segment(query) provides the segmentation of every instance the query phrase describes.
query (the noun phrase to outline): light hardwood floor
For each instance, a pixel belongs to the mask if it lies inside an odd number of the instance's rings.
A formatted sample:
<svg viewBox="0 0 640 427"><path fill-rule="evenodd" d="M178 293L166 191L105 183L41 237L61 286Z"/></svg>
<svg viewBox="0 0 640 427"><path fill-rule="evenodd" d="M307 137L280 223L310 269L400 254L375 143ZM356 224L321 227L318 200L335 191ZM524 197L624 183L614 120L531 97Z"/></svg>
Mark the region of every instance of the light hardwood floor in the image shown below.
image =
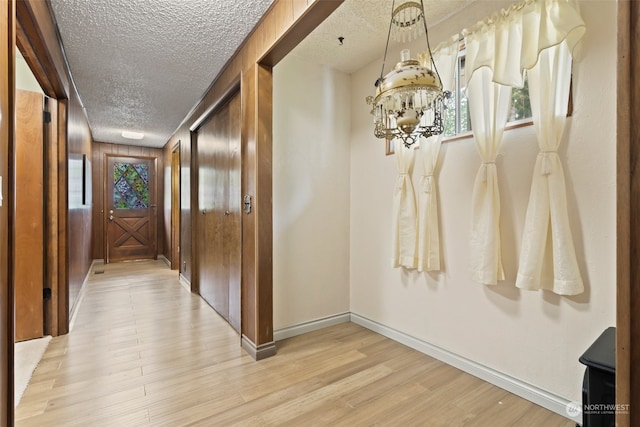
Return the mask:
<svg viewBox="0 0 640 427"><path fill-rule="evenodd" d="M574 426L571 421L447 365L352 323L346 323L279 342L275 357L255 363L241 348L239 336L204 302L181 287L174 272L159 260L95 266L104 273L91 275L71 333L52 340L16 411L16 425L21 426L125 426L148 425L260 426L273 425L308 426L533 426L537 427Z"/></svg>

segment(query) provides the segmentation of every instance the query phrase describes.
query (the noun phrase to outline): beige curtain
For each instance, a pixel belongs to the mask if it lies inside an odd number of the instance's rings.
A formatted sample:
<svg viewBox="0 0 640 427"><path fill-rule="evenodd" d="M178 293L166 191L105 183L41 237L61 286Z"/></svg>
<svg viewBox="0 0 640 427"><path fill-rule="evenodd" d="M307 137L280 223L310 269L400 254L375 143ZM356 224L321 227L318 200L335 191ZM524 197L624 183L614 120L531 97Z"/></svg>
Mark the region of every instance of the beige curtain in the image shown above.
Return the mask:
<svg viewBox="0 0 640 427"><path fill-rule="evenodd" d="M434 174L438 161L442 138L440 134L422 141L419 150L423 166L423 173L421 177L419 189L419 204L418 249L418 269L420 272L427 271L435 271L440 270L440 246L437 192L436 180Z"/></svg>
<svg viewBox="0 0 640 427"><path fill-rule="evenodd" d="M487 67L494 71L493 82L516 87L523 87L523 71L531 68L537 63L540 52L564 41L572 52L586 30L579 11L578 4L575 0L525 0L484 19L471 29L462 32L467 39L472 36L472 45L467 44L466 65L469 74L481 67Z"/></svg>
<svg viewBox="0 0 640 427"><path fill-rule="evenodd" d="M414 191L411 177L415 156L415 151L413 147L407 148L398 140L394 140L398 172L393 200L393 213L392 236L393 248L392 267L417 268L417 214Z"/></svg>
<svg viewBox="0 0 640 427"><path fill-rule="evenodd" d="M421 141L420 145L419 156L422 160L423 172L421 178L418 192L419 196L418 235L418 271L437 271L441 269L440 235L439 229L437 185L435 173L438 163L442 139L442 135L435 135ZM451 92L454 88L455 69L459 52L459 37L455 37L439 46L434 53L434 60L442 81L443 89Z"/></svg>
<svg viewBox="0 0 640 427"><path fill-rule="evenodd" d="M568 215L564 174L561 161L557 151L562 139L565 126L570 88L572 59L567 43L562 43L541 52L537 65L529 71L529 88L532 111L540 152L537 157L533 177L529 202L525 222L516 286L525 289L548 289L560 295L575 295L583 292L584 288L575 253ZM552 259L553 277L541 277L545 260Z"/></svg>
<svg viewBox="0 0 640 427"><path fill-rule="evenodd" d="M471 79L467 90L471 122L477 148L480 154L482 162L475 179L472 196L472 218L470 242L470 254L472 278L475 282L488 285L496 285L498 280L504 280L504 273L501 256L500 225L500 199L496 161L510 107L511 87L492 82L493 73L489 68L485 67L475 71Z"/></svg>
<svg viewBox="0 0 640 427"><path fill-rule="evenodd" d="M546 52L563 43L565 51L571 53L584 33L584 25L576 0L525 0L480 22L470 30L463 31L467 48L466 71L470 78L468 93L472 127L483 162L474 185L472 209L471 256L473 280L490 285L504 278L500 250L500 202L495 160L508 114L511 86L521 86L523 82L523 71L535 66L539 61L551 61L554 65L541 66L546 70L560 65L552 59L547 59ZM562 168L556 151L559 140L551 138L551 142L545 142L536 165L538 175L543 172L550 184L542 191L541 179L535 177L527 220L518 282L520 287L537 289L540 285L539 278L546 234L539 237L545 230L542 217L545 211L545 196L548 201L547 215L556 216L549 220L552 228L562 229L553 231L553 237L562 236L553 253L556 278L553 287L560 293L579 293L583 287L577 269L566 209ZM568 94L569 81L564 78L558 80L547 72L546 77L540 76L537 81L548 83L534 83L535 89L530 85L530 92L545 92L541 98L551 97L557 104L568 101L559 101L560 92ZM549 100L542 99L538 108L538 120L534 110L534 120L539 140L562 131L557 123L550 126L545 114L560 114L558 109L549 110Z"/></svg>

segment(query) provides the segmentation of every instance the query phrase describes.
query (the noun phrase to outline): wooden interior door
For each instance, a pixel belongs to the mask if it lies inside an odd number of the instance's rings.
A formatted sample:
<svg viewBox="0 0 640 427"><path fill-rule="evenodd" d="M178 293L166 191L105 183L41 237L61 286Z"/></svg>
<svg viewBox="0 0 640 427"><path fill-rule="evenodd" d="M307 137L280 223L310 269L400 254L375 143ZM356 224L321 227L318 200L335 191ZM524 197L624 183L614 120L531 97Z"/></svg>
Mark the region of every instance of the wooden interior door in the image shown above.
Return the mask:
<svg viewBox="0 0 640 427"><path fill-rule="evenodd" d="M15 320L15 340L20 341L42 337L44 326L44 302L43 297L44 273L44 170L43 95L35 92L16 90L15 192L14 245Z"/></svg>
<svg viewBox="0 0 640 427"><path fill-rule="evenodd" d="M241 258L241 214L240 101L240 97L237 93L223 106L213 113L211 118L197 131L198 181L198 234L197 239L198 263L198 286L200 295L239 332L240 330L240 302Z"/></svg>
<svg viewBox="0 0 640 427"><path fill-rule="evenodd" d="M156 163L154 158L142 157L126 157L106 156L105 190L106 246L105 251L107 263L129 260L157 258L155 173Z"/></svg>

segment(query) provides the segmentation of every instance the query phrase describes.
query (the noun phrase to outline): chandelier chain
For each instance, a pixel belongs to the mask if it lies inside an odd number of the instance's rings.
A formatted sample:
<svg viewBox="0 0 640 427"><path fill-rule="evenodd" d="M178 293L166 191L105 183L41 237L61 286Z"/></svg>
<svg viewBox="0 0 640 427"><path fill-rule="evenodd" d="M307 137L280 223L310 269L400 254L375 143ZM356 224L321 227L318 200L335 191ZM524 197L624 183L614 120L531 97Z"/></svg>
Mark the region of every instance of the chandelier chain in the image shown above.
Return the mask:
<svg viewBox="0 0 640 427"><path fill-rule="evenodd" d="M393 23L393 20L390 20L388 32L383 60L382 68L381 69L380 77L376 82L376 86L377 88L378 84L382 82L384 76L384 72L386 60L388 49L391 32L392 27ZM392 3L392 16L395 9L395 0L393 0Z"/></svg>

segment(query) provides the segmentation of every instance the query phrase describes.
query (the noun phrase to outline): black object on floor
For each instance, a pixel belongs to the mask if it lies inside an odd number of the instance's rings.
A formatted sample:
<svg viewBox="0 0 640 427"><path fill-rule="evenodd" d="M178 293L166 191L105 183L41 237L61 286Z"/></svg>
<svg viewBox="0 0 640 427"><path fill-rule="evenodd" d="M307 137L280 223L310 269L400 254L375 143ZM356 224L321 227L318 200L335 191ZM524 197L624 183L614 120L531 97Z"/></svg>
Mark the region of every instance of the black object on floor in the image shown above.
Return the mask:
<svg viewBox="0 0 640 427"><path fill-rule="evenodd" d="M615 427L616 404L615 399L615 335L616 331L615 327L608 327L578 360L587 367L584 375L582 391L583 427Z"/></svg>

